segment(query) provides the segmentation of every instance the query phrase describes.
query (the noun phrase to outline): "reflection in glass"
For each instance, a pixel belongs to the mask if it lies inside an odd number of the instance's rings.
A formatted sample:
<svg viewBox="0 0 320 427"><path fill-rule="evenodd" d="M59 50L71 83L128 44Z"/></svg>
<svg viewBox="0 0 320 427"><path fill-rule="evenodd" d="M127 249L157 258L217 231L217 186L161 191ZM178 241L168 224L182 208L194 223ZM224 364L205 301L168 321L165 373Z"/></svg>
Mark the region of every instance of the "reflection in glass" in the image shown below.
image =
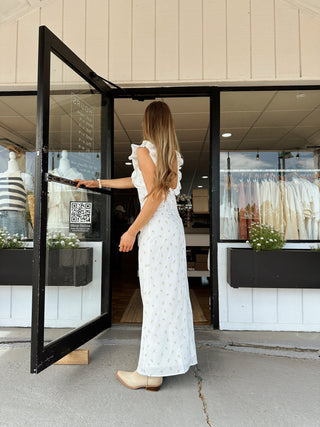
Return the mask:
<svg viewBox="0 0 320 427"><path fill-rule="evenodd" d="M319 137L320 91L307 91L302 94L295 91L269 91L267 92L235 92L222 94L221 133L228 131L232 134L228 141L221 137L221 177L220 181L221 197L220 201L221 239L248 240L251 222L258 222L272 226L283 234L286 240L320 240L320 212L319 177L320 167L319 163L320 143Z"/></svg>
<svg viewBox="0 0 320 427"><path fill-rule="evenodd" d="M49 328L77 328L101 314L102 275L102 237L101 220L105 217L106 195L86 189L76 189L71 183L76 179L94 180L101 177L101 94L86 82L82 81L74 71L68 69L68 83L59 83L51 78L50 95L49 138L49 169L48 198L47 236L45 306L45 336L49 341L53 338ZM59 60L53 55L52 67L56 67ZM63 329L54 336L64 335ZM63 70L67 70L65 63Z"/></svg>

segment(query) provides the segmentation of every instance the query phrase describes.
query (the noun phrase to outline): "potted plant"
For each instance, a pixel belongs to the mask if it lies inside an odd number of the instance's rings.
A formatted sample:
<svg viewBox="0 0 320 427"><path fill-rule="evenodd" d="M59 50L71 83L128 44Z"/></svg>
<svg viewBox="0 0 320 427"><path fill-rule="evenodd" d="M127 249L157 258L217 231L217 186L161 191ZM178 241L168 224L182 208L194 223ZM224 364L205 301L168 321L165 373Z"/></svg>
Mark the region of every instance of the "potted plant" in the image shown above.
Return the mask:
<svg viewBox="0 0 320 427"><path fill-rule="evenodd" d="M16 234L12 235L4 228L0 228L0 285L17 285L32 284L32 248L25 248L24 243L24 236Z"/></svg>
<svg viewBox="0 0 320 427"><path fill-rule="evenodd" d="M79 248L79 241L74 233L67 235L60 233L48 233L47 238L47 244L46 265L47 275L46 286L84 286L92 281L93 255L93 248ZM33 257L33 248L25 248L24 237L16 234L12 236L4 229L0 229L0 285L32 285Z"/></svg>
<svg viewBox="0 0 320 427"><path fill-rule="evenodd" d="M51 286L84 286L92 281L93 248L79 248L80 241L74 233L67 235L63 233L57 233L53 232L47 234L47 281L46 285Z"/></svg>
<svg viewBox="0 0 320 427"><path fill-rule="evenodd" d="M285 243L282 235L272 227L263 224L255 223L250 227L250 238L247 242L252 248L228 248L227 253L227 281L233 287L290 288L320 288L320 276L319 272L320 252L310 249L282 249Z"/></svg>

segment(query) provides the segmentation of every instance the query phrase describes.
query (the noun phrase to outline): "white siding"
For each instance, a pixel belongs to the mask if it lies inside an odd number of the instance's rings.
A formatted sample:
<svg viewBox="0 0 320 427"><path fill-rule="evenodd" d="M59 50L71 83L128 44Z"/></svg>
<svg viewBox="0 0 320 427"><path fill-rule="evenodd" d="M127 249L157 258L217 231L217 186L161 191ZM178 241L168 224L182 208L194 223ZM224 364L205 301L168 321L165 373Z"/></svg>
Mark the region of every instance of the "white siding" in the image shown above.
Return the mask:
<svg viewBox="0 0 320 427"><path fill-rule="evenodd" d="M63 5L62 0L57 0L53 3L50 3L44 7L40 10L40 21L41 25L45 25L58 37L62 40L63 30ZM62 80L62 61L54 56L52 58L51 77L51 81L58 82Z"/></svg>
<svg viewBox="0 0 320 427"><path fill-rule="evenodd" d="M227 42L226 25L226 2L219 0L204 0L203 5L203 76L205 80L222 80L226 79L227 73L227 55L226 46Z"/></svg>
<svg viewBox="0 0 320 427"><path fill-rule="evenodd" d="M142 80L143 81L150 81L155 80L155 0L133 0L132 33L132 79L136 81Z"/></svg>
<svg viewBox="0 0 320 427"><path fill-rule="evenodd" d="M179 77L179 28L177 24L179 15L179 0L162 0L156 2L156 56L155 60L156 72L156 80L169 81L171 80L176 81Z"/></svg>
<svg viewBox="0 0 320 427"><path fill-rule="evenodd" d="M227 247L248 247L243 243L220 243L218 249L218 265L220 329L227 330L260 330L283 331L320 331L320 289L292 289L260 288L233 288L227 282ZM291 243L285 247L292 248L309 248L311 244L305 243L295 244Z"/></svg>
<svg viewBox="0 0 320 427"><path fill-rule="evenodd" d="M257 80L261 79L264 80L273 80L275 77L275 47L274 24L274 0L251 0L251 45L252 79Z"/></svg>
<svg viewBox="0 0 320 427"><path fill-rule="evenodd" d="M307 77L319 79L320 73L320 56L319 52L320 40L320 27L318 18L307 13L301 12L300 14L300 18L301 62L301 72L302 76Z"/></svg>
<svg viewBox="0 0 320 427"><path fill-rule="evenodd" d="M227 0L227 78L233 80L249 80L251 77L250 40L250 34L251 30L250 23L250 0Z"/></svg>
<svg viewBox="0 0 320 427"><path fill-rule="evenodd" d="M16 81L19 83L31 83L35 84L37 80L38 44L38 29L40 22L40 10L39 9L29 13L18 21L17 41L16 46L17 44Z"/></svg>
<svg viewBox="0 0 320 427"><path fill-rule="evenodd" d="M87 4L86 27L86 63L98 74L104 76L108 75L108 58L109 54L108 49L109 13L108 11L109 1L107 0L90 0L90 8Z"/></svg>
<svg viewBox="0 0 320 427"><path fill-rule="evenodd" d="M320 43L320 15L309 11L283 0L84 0L53 0L41 8L35 9L15 22L7 22L0 27L0 52L6 60L0 71L0 86L36 85L37 64L38 24L46 25L97 72L117 83L140 84L144 82L148 84L163 82L171 84L187 82L200 83L276 81L298 82L306 80L313 81L320 78L320 56L318 47ZM61 79L61 64L56 63L54 81ZM63 80L74 80L75 76L65 69Z"/></svg>
<svg viewBox="0 0 320 427"><path fill-rule="evenodd" d="M299 16L299 10L281 1L277 1L275 11L275 35L276 67L276 78L283 79L295 79L300 77L300 58L299 39L300 35Z"/></svg>
<svg viewBox="0 0 320 427"><path fill-rule="evenodd" d="M45 327L78 327L100 315L101 307L101 273L102 265L101 261L102 249L102 244L98 242L91 243L87 242L79 246L93 247L93 280L88 285L81 287L73 287L63 286L59 287L51 286L45 288ZM32 286L0 286L0 327L31 327L32 294Z"/></svg>
<svg viewBox="0 0 320 427"><path fill-rule="evenodd" d="M63 2L63 40L74 52L77 55L84 61L86 57L86 0L68 0ZM81 81L82 79L75 74L68 66L63 65L63 81L67 82L72 81Z"/></svg>
<svg viewBox="0 0 320 427"><path fill-rule="evenodd" d="M109 78L113 81L130 81L132 78L132 31L132 0L109 0Z"/></svg>
<svg viewBox="0 0 320 427"><path fill-rule="evenodd" d="M180 42L179 57L180 66L179 69L179 78L182 80L202 80L202 0L180 0L179 5L179 38Z"/></svg>
<svg viewBox="0 0 320 427"><path fill-rule="evenodd" d="M17 22L10 22L0 26L0 57L2 58L1 62L0 73L0 84L13 83L16 81L16 57L17 49L16 45L17 41Z"/></svg>

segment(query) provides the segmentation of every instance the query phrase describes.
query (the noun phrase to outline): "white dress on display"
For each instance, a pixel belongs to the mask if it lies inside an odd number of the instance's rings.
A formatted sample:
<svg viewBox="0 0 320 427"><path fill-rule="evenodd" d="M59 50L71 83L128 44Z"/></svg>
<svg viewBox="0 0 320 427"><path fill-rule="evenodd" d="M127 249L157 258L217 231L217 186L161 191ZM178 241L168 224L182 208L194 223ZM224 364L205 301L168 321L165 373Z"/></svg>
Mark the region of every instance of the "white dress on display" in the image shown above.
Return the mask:
<svg viewBox="0 0 320 427"><path fill-rule="evenodd" d="M137 371L140 375L151 376L167 376L185 373L191 365L197 364L192 312L190 300L187 273L185 236L183 224L177 208L176 197L180 192L181 168L183 160L177 151L178 169L178 183L176 189L170 189L166 200L161 203L155 213L145 226L141 229L138 237L139 255L139 276L143 308L143 320L139 361ZM137 189L141 207L143 206L147 192L143 177L138 163L137 150L140 146L148 148L151 157L155 164L157 160L156 147L149 141L143 141L141 145L132 144L132 154L128 157L133 163L134 170L131 176L133 184Z"/></svg>
<svg viewBox="0 0 320 427"><path fill-rule="evenodd" d="M69 221L70 201L87 201L87 197L86 192L80 189L80 191L70 186L54 182L48 182L48 207L47 230L49 232L59 232L67 234L69 233ZM72 168L68 159L66 151L62 151L62 157L59 163L59 167L49 172L56 176L57 176L72 180L77 179L83 179L83 175L74 168Z"/></svg>

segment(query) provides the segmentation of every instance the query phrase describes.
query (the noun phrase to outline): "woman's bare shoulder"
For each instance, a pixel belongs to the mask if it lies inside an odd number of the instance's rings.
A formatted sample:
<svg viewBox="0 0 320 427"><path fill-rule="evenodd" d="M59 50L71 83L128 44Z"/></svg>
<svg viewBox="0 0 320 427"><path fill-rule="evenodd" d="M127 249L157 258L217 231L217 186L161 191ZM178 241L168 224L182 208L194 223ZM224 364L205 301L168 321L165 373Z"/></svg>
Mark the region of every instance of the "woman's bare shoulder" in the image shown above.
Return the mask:
<svg viewBox="0 0 320 427"><path fill-rule="evenodd" d="M137 154L138 158L139 166L140 169L147 168L147 169L151 168L154 169L155 165L153 160L147 147L139 147L137 150Z"/></svg>

